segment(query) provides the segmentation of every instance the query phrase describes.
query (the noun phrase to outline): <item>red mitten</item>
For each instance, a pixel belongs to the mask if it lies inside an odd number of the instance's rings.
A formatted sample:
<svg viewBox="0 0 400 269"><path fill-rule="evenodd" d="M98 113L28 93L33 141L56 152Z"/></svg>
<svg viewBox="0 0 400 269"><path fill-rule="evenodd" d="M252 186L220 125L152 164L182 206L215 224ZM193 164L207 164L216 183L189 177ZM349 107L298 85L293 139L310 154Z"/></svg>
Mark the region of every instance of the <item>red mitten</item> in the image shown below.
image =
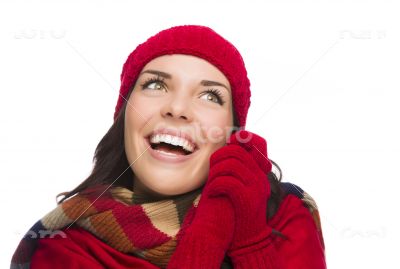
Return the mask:
<svg viewBox="0 0 400 269"><path fill-rule="evenodd" d="M223 259L226 251L231 258L235 268L268 268L262 265L269 261L261 261L268 258L264 254L269 243L268 239L272 229L266 225L266 215L267 201L270 194L270 189L267 174L271 169L271 164L267 158L266 143L264 139L250 132L243 131L232 135L227 144L212 154L210 158L210 171L192 222L186 229L168 265L167 269L184 268L194 269L201 268L207 269L220 268Z"/></svg>
<svg viewBox="0 0 400 269"><path fill-rule="evenodd" d="M183 224L183 233L179 235L177 247L172 256L168 264L167 269L181 269L185 268L196 269L219 269L222 263L232 239L234 228L234 213L231 202L224 197L218 197L213 195L216 190L212 184L210 185L210 177L209 177L202 191L198 205L194 213L194 217L189 211ZM215 167L211 165L209 175ZM229 172L229 167L226 167L226 172Z"/></svg>
<svg viewBox="0 0 400 269"><path fill-rule="evenodd" d="M232 242L228 250L228 254L231 258L235 268L270 268L273 263L271 259L269 248L271 241L272 228L267 225L267 219L266 215L267 207L267 202L270 195L270 187L267 175L271 170L272 166L267 156L267 152L266 141L261 137L247 131L239 131L231 136L227 146L221 148L214 153L210 159L210 165L214 167L209 176L214 190L213 194L217 197L224 196L231 202L234 210L235 226Z"/></svg>
<svg viewBox="0 0 400 269"><path fill-rule="evenodd" d="M226 145L238 145L242 147L249 153L266 175L271 171L272 165L267 155L267 145L265 139L255 134L248 131L241 130L231 135Z"/></svg>

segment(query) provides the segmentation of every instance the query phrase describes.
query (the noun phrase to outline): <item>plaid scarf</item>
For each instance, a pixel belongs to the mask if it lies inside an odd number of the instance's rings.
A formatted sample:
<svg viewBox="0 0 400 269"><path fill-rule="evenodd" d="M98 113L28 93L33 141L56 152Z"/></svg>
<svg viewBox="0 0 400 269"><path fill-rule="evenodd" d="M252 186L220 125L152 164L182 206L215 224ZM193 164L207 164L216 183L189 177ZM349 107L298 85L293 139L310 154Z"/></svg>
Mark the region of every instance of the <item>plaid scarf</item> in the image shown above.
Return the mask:
<svg viewBox="0 0 400 269"><path fill-rule="evenodd" d="M171 256L176 248L177 242L187 226L191 223L197 206L201 196L201 189L167 199L159 200L150 200L146 197L141 197L126 188L117 187L111 188L107 191L107 187L101 186L76 195L60 204L36 223L25 235L19 244L12 258L11 269L24 268L29 268L31 259L37 247L39 238L65 236L62 229L67 229L74 224L89 231L119 251L132 254L142 258L162 268L166 267ZM293 194L300 198L308 209L313 217L320 235L321 243L324 245L318 208L312 197L295 184L284 182L280 182L281 187L285 194ZM228 258L222 264L221 268L232 268Z"/></svg>

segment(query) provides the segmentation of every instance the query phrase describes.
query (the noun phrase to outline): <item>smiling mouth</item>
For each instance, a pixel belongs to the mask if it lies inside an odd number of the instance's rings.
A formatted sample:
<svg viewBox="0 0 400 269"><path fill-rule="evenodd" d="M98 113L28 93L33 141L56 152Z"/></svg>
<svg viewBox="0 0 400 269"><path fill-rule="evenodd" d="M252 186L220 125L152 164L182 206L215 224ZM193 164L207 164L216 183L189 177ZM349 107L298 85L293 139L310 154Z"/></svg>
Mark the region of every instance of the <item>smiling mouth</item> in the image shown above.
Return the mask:
<svg viewBox="0 0 400 269"><path fill-rule="evenodd" d="M197 149L197 148L194 149L192 153L191 151L185 149L184 147L177 145L170 144L165 142L152 143L150 140L150 137L147 137L146 139L151 148L151 149L165 153L169 154L180 155L190 155L194 153Z"/></svg>
<svg viewBox="0 0 400 269"><path fill-rule="evenodd" d="M180 155L190 155L192 152L186 150L182 147L181 146L177 146L162 142L161 142L157 144L153 143L150 143L151 148L154 150L156 150L169 153L171 154Z"/></svg>

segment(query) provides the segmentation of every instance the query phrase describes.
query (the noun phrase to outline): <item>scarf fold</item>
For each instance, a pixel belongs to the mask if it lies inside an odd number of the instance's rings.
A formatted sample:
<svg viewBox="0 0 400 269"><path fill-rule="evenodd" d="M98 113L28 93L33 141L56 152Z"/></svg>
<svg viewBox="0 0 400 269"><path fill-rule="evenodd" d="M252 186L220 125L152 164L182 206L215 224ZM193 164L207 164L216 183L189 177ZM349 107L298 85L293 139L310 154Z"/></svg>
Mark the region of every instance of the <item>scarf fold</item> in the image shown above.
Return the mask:
<svg viewBox="0 0 400 269"><path fill-rule="evenodd" d="M178 241L192 221L201 196L201 188L191 192L166 198L157 198L135 194L131 190L120 187L114 187L107 190L107 186L100 186L85 191L66 200L33 225L20 242L12 258L11 269L24 268L30 268L30 261L37 247L39 239L48 237L52 238L58 236L65 237L63 230L75 225L81 227L95 235L109 245L122 252L134 255L142 258L161 268L165 268L176 247ZM313 198L297 185L287 182L281 182L280 186L286 195L292 194L301 199L312 215L323 246L324 244L318 208ZM233 268L225 260L221 268Z"/></svg>
<svg viewBox="0 0 400 269"><path fill-rule="evenodd" d="M150 199L139 196L135 197L134 192L128 189L120 187L113 187L108 190L103 185L83 192L72 197L60 204L34 225L24 237L18 247L12 259L12 264L26 264L29 269L29 262L36 248L38 238L61 236L65 236L63 229L67 229L75 225L81 227L90 232L112 247L124 253L129 253L147 260L161 268L165 268L176 247L178 234L182 231L182 226L188 212L194 212L201 196L201 189L184 194L161 199Z"/></svg>

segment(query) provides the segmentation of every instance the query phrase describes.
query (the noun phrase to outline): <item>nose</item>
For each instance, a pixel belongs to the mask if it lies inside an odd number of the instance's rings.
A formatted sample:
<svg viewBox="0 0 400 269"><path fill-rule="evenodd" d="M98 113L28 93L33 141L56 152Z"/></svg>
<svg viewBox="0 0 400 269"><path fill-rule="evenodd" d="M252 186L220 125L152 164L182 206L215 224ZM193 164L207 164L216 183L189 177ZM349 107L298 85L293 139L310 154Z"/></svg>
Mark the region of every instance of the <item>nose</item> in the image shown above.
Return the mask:
<svg viewBox="0 0 400 269"><path fill-rule="evenodd" d="M173 118L182 119L187 121L191 121L193 117L192 113L192 109L189 100L183 96L179 96L175 95L162 106L161 113L162 117L167 118Z"/></svg>

